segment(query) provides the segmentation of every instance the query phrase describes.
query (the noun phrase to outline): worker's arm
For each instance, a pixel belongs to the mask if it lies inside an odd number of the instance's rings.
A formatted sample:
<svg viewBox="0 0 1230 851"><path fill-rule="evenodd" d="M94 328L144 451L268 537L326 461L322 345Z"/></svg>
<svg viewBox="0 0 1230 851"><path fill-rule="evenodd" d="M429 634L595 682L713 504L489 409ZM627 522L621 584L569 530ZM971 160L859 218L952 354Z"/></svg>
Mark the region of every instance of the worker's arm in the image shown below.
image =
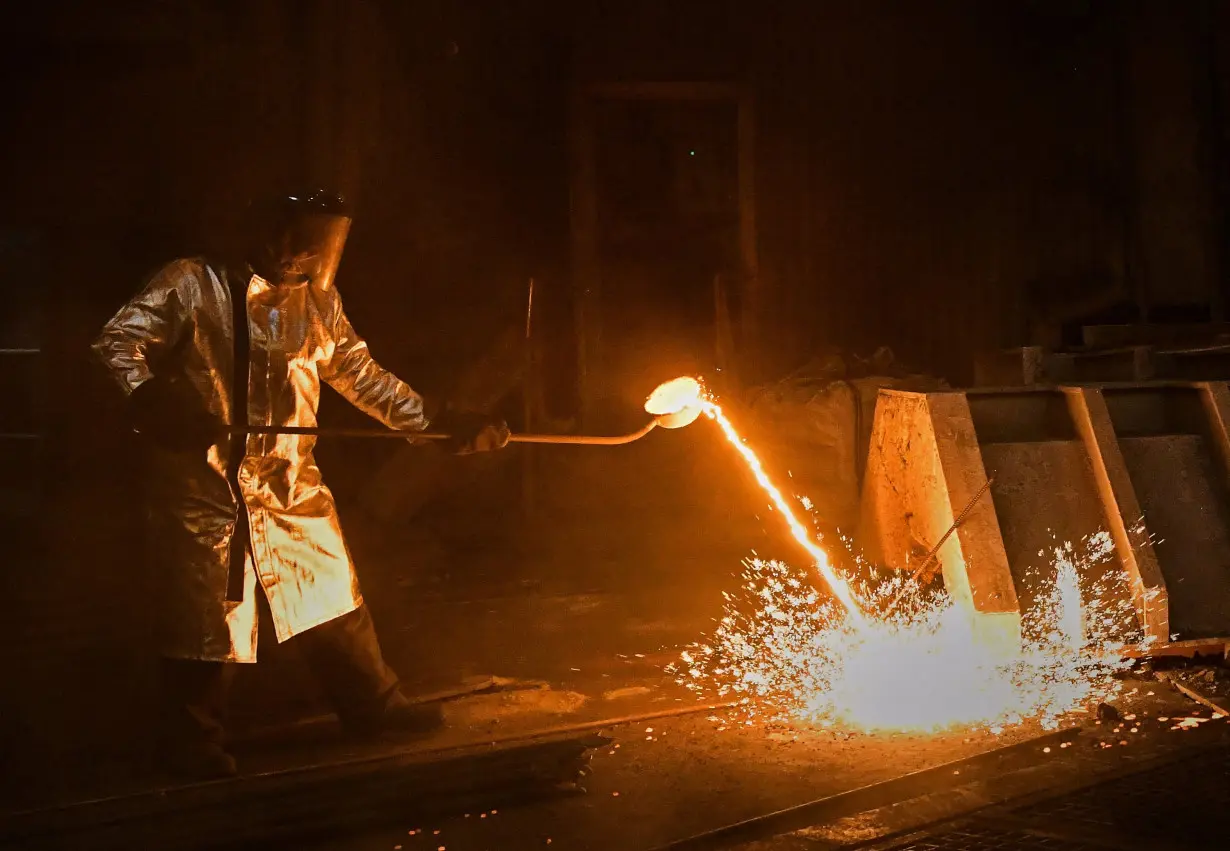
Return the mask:
<svg viewBox="0 0 1230 851"><path fill-rule="evenodd" d="M181 260L167 265L154 274L140 292L116 313L106 325L91 348L129 400L128 411L133 427L167 449L205 451L219 434L220 424L207 410L197 390L181 377L160 374L164 356L177 345L190 326L192 307L199 296L202 276L208 274L200 260Z"/></svg>
<svg viewBox="0 0 1230 851"><path fill-rule="evenodd" d="M326 323L331 337L328 355L320 364L320 376L357 408L388 427L396 430L419 431L426 429L428 421L421 396L374 360L365 341L357 334L344 312L340 296L335 288L329 288L326 297Z"/></svg>
<svg viewBox="0 0 1230 851"><path fill-rule="evenodd" d="M180 260L163 267L150 278L145 287L109 320L92 346L92 350L127 396L155 375L161 356L178 342L188 322L190 294L203 271L198 261Z"/></svg>

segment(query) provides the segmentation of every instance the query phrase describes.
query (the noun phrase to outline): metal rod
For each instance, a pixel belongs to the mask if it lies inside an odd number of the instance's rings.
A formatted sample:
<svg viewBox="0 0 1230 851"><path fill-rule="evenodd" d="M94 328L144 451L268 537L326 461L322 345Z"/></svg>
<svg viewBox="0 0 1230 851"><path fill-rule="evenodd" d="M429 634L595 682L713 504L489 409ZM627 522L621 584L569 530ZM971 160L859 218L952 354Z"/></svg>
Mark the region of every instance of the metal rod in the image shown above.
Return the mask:
<svg viewBox="0 0 1230 851"><path fill-rule="evenodd" d="M1195 702L1223 715L1230 715L1230 708L1202 694L1180 682L1171 671L1159 671L1156 675L1159 680L1167 683L1175 689Z"/></svg>
<svg viewBox="0 0 1230 851"><path fill-rule="evenodd" d="M272 426L250 425L229 427L226 432L231 435L252 434L278 434L309 435L323 437L380 438L427 440L447 440L451 435L432 432L401 431L388 429ZM657 420L651 420L646 426L637 431L626 434L609 436L538 434L531 433L511 434L510 443L568 445L623 445L642 438L657 426Z"/></svg>
<svg viewBox="0 0 1230 851"><path fill-rule="evenodd" d="M913 578L920 581L928 581L931 574L927 569L936 558L940 550L955 531L965 522L975 505L991 486L995 477L991 476L984 483L971 499L944 534L932 549L920 567L915 570Z"/></svg>
<svg viewBox="0 0 1230 851"><path fill-rule="evenodd" d="M935 560L940 550L954 532L963 524L974 507L980 499L989 489L994 481L995 476L991 476L978 490L952 524L927 555L919 567L915 569L910 577L898 593L884 610L885 615L889 614L898 604L912 585L922 586L929 582L934 572L928 569Z"/></svg>

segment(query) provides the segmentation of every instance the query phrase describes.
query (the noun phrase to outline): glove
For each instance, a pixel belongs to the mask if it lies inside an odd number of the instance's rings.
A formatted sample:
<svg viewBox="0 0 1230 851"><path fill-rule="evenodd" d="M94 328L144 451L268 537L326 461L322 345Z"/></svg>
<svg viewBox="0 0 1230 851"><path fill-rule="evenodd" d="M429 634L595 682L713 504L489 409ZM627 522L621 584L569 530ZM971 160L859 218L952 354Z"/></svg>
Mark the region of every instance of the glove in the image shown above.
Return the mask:
<svg viewBox="0 0 1230 851"><path fill-rule="evenodd" d="M194 389L180 381L154 378L145 382L133 391L129 400L134 429L165 450L204 453L225 432L220 421L206 410Z"/></svg>
<svg viewBox="0 0 1230 851"><path fill-rule="evenodd" d="M510 436L509 428L503 420L475 412L453 411L445 410L430 422L430 429L449 435L448 439L443 441L443 449L457 455L463 455L500 449L508 444Z"/></svg>

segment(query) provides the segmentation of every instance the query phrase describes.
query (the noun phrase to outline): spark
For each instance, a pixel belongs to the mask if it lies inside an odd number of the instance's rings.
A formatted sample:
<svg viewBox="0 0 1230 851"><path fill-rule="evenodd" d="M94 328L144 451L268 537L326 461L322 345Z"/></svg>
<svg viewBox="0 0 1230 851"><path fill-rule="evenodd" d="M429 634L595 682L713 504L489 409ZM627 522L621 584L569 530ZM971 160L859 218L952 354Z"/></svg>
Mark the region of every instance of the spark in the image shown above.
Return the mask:
<svg viewBox="0 0 1230 851"><path fill-rule="evenodd" d="M759 458L743 440L717 404L710 400L705 403L705 411L719 426L729 442L740 454L762 488L770 498L772 504L785 520L793 536L812 559L814 565L838 600L842 603L851 620L860 627L867 622L861 605L844 579L837 574L824 550L817 544L812 535L797 518L790 504L766 473Z"/></svg>
<svg viewBox="0 0 1230 851"><path fill-rule="evenodd" d="M1062 717L1081 707L1115 698L1122 687L1114 675L1130 666L1121 634L1135 614L1119 589L1110 594L1104 584L1082 589L1070 579L1086 562L1069 549L1063 552L1073 571L1061 567L1049 582L1042 580L1038 603L1023 619L1023 642L1013 649L980 640L971 613L941 592L928 595L914 588L890 618L871 617L857 630L833 600L822 598L797 569L783 562L754 559L745 562L742 591L731 595L714 634L688 648L676 681L704 699L741 700L740 711L764 721L793 721L869 732L906 731L930 733L979 726L996 735L1033 717L1046 729L1056 729ZM866 592L872 600L896 597L896 583L889 579ZM1081 617L1082 608L1105 613L1102 618Z"/></svg>
<svg viewBox="0 0 1230 851"><path fill-rule="evenodd" d="M1124 574L1108 570L1094 583L1092 567L1110 559L1114 543L1105 531L1039 553L1047 564L1029 575L1037 599L1022 617L1022 643L1012 647L985 640L978 631L975 613L945 594L891 571L880 571L854 556L861 569L857 583L844 578L834 567L818 536L806 528L715 400L705 395L699 404L736 449L832 594L824 594L807 574L784 562L755 557L745 561L740 590L724 594L726 608L713 634L687 648L672 667L677 682L703 698L735 701L740 718L721 717L721 726L768 721L806 722L841 735L839 730L932 732L977 726L995 735L1033 718L1045 729L1057 729L1062 718L1091 704L1115 698L1122 689L1115 675L1132 665L1125 652L1128 640L1140 640Z"/></svg>

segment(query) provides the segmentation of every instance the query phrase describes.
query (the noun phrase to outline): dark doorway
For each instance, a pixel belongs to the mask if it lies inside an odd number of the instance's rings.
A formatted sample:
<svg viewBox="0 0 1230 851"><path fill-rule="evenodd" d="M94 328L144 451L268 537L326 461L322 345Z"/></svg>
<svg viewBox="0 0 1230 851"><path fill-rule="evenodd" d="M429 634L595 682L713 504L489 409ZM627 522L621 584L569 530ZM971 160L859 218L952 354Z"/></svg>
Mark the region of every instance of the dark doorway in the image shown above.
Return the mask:
<svg viewBox="0 0 1230 851"><path fill-rule="evenodd" d="M740 271L738 105L728 101L607 100L597 105L594 124L597 231L596 247L602 329L600 376L604 413L639 410L641 401L659 383L682 374L711 374L715 366L715 280L726 281L723 290L732 293Z"/></svg>

